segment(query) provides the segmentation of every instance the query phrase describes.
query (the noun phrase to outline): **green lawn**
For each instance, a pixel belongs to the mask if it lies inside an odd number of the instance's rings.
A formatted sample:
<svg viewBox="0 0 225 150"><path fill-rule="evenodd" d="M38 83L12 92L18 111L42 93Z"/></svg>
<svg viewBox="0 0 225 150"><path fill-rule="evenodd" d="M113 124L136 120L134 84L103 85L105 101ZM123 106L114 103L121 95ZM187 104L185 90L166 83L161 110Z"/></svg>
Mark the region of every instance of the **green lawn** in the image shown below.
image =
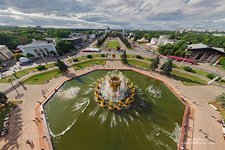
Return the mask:
<svg viewBox="0 0 225 150"><path fill-rule="evenodd" d="M207 77L208 72L198 69L193 69L196 73L197 74L202 76ZM179 68L185 71L183 66L181 67Z"/></svg>
<svg viewBox="0 0 225 150"><path fill-rule="evenodd" d="M134 59L127 59L128 63L128 65L129 65L142 68L145 69L147 69L148 70L150 66L150 63L144 62L137 59L138 60Z"/></svg>
<svg viewBox="0 0 225 150"><path fill-rule="evenodd" d="M137 56L138 55L128 54L127 53L127 58L133 58L138 59ZM144 58L140 60L151 61L151 58L143 57L141 58ZM122 57L122 54L121 55Z"/></svg>
<svg viewBox="0 0 225 150"><path fill-rule="evenodd" d="M60 71L56 69L57 70L53 70L45 72L35 75L34 75L23 81L24 84L43 84L48 80L52 79L53 78L61 75L61 72Z"/></svg>
<svg viewBox="0 0 225 150"><path fill-rule="evenodd" d="M92 60L86 60L88 61L78 63L74 65L73 66L75 70L82 69L86 67L88 67L94 65L105 65L106 64L106 60L102 59L103 60L94 59L90 59Z"/></svg>
<svg viewBox="0 0 225 150"><path fill-rule="evenodd" d="M179 80L185 84L186 85L200 85L198 84L202 85L206 85L207 83L208 82L200 78L187 74L177 70L173 70L171 74L174 79Z"/></svg>
<svg viewBox="0 0 225 150"><path fill-rule="evenodd" d="M36 68L34 67L32 68L25 69L17 72L16 73L16 74L15 73L12 75L17 75L16 76L16 77L21 78L21 77L26 75L36 70ZM6 78L2 79L0 79L0 83L9 83L8 79L9 80L10 79L14 80L15 79L11 77L13 76L7 76ZM53 63L45 65L46 68L48 69L54 67L55 67L55 63Z"/></svg>
<svg viewBox="0 0 225 150"><path fill-rule="evenodd" d="M0 132L2 130L4 121L3 121L5 117L6 114L10 112L10 108L14 107L15 105L11 103L10 104L6 106L1 108L1 105L0 108Z"/></svg>
<svg viewBox="0 0 225 150"><path fill-rule="evenodd" d="M110 40L107 44L107 48L113 49L117 49L115 48L120 47L120 45L118 41L116 40Z"/></svg>

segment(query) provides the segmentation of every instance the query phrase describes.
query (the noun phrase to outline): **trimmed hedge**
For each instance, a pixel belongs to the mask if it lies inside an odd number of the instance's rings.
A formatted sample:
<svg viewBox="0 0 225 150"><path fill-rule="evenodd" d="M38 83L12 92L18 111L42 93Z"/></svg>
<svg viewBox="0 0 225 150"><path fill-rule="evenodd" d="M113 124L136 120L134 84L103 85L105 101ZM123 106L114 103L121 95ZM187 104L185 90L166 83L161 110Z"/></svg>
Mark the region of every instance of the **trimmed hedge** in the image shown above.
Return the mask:
<svg viewBox="0 0 225 150"><path fill-rule="evenodd" d="M88 58L90 59L94 57L91 55L87 55L87 59Z"/></svg>
<svg viewBox="0 0 225 150"><path fill-rule="evenodd" d="M185 71L193 73L196 73L196 71L191 68L192 67L186 66L184 68Z"/></svg>
<svg viewBox="0 0 225 150"><path fill-rule="evenodd" d="M43 65L40 65L35 68L39 71L45 70L47 68Z"/></svg>

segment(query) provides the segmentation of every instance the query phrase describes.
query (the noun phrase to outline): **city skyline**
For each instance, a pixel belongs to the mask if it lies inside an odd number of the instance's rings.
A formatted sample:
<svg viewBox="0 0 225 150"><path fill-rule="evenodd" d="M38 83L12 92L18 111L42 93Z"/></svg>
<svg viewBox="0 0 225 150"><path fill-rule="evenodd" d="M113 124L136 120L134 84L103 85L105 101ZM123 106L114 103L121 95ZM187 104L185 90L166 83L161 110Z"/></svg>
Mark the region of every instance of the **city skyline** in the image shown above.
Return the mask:
<svg viewBox="0 0 225 150"><path fill-rule="evenodd" d="M225 30L225 18L223 15L225 12L225 6L224 4L225 0L217 0L212 2L208 0L184 0L162 1L157 1L143 0L139 1L129 0L126 1L112 0L105 1L101 0L94 1L88 0L51 0L47 1L39 0L41 1L27 0L16 1L10 0L2 0L0 3L0 25L19 26L35 26L63 28L95 28L93 29L105 28L109 26L114 29L139 29L172 30L183 29L216 30Z"/></svg>

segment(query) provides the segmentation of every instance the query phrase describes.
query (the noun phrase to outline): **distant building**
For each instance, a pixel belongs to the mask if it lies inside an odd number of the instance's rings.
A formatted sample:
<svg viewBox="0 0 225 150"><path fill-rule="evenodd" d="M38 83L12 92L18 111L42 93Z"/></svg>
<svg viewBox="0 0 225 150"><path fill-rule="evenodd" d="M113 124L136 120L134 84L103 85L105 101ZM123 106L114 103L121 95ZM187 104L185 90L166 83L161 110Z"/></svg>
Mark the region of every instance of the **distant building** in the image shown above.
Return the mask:
<svg viewBox="0 0 225 150"><path fill-rule="evenodd" d="M72 42L74 46L76 46L82 43L83 41L83 39L79 37L77 38L63 38L60 40ZM46 40L48 43L52 43L56 45L57 44L56 39L57 38L46 38Z"/></svg>
<svg viewBox="0 0 225 150"><path fill-rule="evenodd" d="M111 30L108 26L106 30L105 29L105 34L108 33L112 32L111 31Z"/></svg>
<svg viewBox="0 0 225 150"><path fill-rule="evenodd" d="M200 43L198 44L196 44L188 45L188 51L189 49L192 53L189 58L191 58L198 61L203 62L214 63L218 61L221 56L225 56L225 52L223 48L214 47L210 47L204 44Z"/></svg>
<svg viewBox="0 0 225 150"><path fill-rule="evenodd" d="M157 45L159 38L152 38L150 42L151 45Z"/></svg>
<svg viewBox="0 0 225 150"><path fill-rule="evenodd" d="M89 39L95 39L96 37L96 35L95 34L91 34L87 37L89 37Z"/></svg>
<svg viewBox="0 0 225 150"><path fill-rule="evenodd" d="M142 43L148 43L149 41L143 37L144 38L142 38L138 40L137 41L137 42Z"/></svg>
<svg viewBox="0 0 225 150"><path fill-rule="evenodd" d="M0 45L0 60L3 61L8 60L13 57L13 53L4 45Z"/></svg>
<svg viewBox="0 0 225 150"><path fill-rule="evenodd" d="M63 41L68 41L72 43L73 43L74 46L76 46L82 43L83 41L83 39L81 38L62 38Z"/></svg>
<svg viewBox="0 0 225 150"><path fill-rule="evenodd" d="M101 51L97 48L87 48L83 50L81 51L83 52L99 52Z"/></svg>
<svg viewBox="0 0 225 150"><path fill-rule="evenodd" d="M46 56L52 54L49 52L54 51L56 54L57 52L57 51L53 43L49 43L45 42L41 41L43 42L35 42L25 45L23 45L19 46L19 48L22 52L25 57L28 53L29 53L33 55L34 55L34 57Z"/></svg>
<svg viewBox="0 0 225 150"><path fill-rule="evenodd" d="M173 39L169 39L170 37L170 35L160 35L159 38L152 38L150 42L151 45L156 45L156 46L168 44L173 44L177 41Z"/></svg>
<svg viewBox="0 0 225 150"><path fill-rule="evenodd" d="M76 33L72 33L68 36L71 38L76 39L82 38L83 41L87 41L89 38L91 40L96 38L96 34L90 34Z"/></svg>

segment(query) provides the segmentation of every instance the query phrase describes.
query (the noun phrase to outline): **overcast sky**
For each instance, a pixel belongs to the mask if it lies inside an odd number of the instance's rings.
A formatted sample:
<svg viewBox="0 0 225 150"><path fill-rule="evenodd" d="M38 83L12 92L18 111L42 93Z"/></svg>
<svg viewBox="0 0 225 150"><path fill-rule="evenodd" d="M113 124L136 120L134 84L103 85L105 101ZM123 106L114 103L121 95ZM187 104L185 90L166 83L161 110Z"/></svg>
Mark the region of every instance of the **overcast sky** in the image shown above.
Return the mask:
<svg viewBox="0 0 225 150"><path fill-rule="evenodd" d="M225 0L0 0L0 25L23 26L34 26L39 25L45 27L81 28L106 28L108 25L110 28L131 29L180 29L184 28L201 29L225 29Z"/></svg>

